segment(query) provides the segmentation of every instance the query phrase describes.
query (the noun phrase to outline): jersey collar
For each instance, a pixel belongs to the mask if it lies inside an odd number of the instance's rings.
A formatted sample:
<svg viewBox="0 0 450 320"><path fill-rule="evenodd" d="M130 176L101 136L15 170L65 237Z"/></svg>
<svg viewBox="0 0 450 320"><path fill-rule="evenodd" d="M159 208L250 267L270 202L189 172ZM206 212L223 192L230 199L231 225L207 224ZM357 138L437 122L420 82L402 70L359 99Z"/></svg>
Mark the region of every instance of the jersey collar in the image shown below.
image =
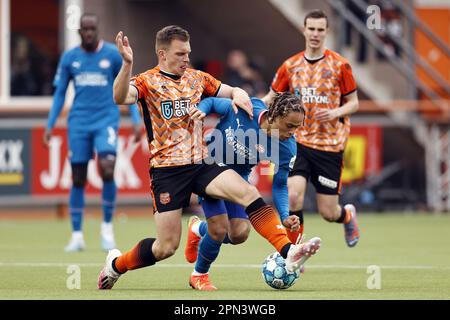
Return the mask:
<svg viewBox="0 0 450 320"><path fill-rule="evenodd" d="M261 127L262 117L264 114L268 112L268 110L265 110L261 112L258 117L258 126Z"/></svg>

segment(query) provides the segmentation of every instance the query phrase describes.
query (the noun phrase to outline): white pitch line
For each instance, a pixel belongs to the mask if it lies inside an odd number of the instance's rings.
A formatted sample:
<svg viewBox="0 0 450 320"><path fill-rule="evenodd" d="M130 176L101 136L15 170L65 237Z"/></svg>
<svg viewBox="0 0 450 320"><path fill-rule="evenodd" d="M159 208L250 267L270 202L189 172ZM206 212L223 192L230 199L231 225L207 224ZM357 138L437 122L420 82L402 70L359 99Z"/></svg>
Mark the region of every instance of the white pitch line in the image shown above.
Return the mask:
<svg viewBox="0 0 450 320"><path fill-rule="evenodd" d="M72 265L76 265L80 267L93 267L100 268L105 264L97 263L66 263L44 262L0 262L0 267L67 267ZM422 270L426 269L428 270L432 269L439 270L450 270L450 267L417 265L375 265L383 269L399 269ZM308 269L366 269L371 265L316 265L312 264L307 266ZM257 264L213 264L213 268L244 268L257 269L261 268L261 265ZM157 264L152 268L193 268L193 265L189 264Z"/></svg>

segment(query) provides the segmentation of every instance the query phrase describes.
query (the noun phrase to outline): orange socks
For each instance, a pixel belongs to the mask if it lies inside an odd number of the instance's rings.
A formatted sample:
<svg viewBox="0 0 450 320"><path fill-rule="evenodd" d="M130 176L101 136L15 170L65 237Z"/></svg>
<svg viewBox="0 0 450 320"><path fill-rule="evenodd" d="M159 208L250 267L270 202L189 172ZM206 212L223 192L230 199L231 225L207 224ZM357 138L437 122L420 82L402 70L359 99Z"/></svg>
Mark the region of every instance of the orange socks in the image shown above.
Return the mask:
<svg viewBox="0 0 450 320"><path fill-rule="evenodd" d="M133 248L129 251L121 255L121 256L114 260L113 265L113 269L118 273L122 274L129 270L137 269L155 264L157 260L154 256L152 250L152 246L155 239L153 238L148 238L141 241Z"/></svg>
<svg viewBox="0 0 450 320"><path fill-rule="evenodd" d="M287 245L291 243L287 237L286 231L281 222L278 216L275 212L271 206L265 204L261 197L246 208L246 211L249 216L249 219L254 228L257 232L271 243L276 249L279 253L286 251L286 255L289 247L283 248Z"/></svg>

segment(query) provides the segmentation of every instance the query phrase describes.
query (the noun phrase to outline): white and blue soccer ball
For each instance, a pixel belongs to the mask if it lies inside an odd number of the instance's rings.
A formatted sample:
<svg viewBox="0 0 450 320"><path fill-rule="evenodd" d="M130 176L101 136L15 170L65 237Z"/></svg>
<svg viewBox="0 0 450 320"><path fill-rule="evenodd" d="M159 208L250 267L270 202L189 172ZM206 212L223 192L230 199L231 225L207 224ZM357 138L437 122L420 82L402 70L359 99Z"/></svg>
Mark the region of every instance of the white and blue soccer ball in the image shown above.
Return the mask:
<svg viewBox="0 0 450 320"><path fill-rule="evenodd" d="M300 273L299 271L291 272L286 269L285 259L277 252L271 254L267 257L263 263L262 268L262 275L265 282L271 287L275 289L286 289L290 287L299 279Z"/></svg>

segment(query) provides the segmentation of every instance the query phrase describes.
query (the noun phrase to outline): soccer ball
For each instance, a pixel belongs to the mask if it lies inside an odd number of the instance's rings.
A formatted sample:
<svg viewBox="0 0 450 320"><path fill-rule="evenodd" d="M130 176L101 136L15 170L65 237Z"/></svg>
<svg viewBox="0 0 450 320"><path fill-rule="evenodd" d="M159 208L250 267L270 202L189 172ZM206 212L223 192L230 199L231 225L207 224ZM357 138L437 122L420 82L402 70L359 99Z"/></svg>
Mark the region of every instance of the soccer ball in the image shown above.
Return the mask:
<svg viewBox="0 0 450 320"><path fill-rule="evenodd" d="M277 252L271 254L267 257L263 263L262 268L262 275L265 282L271 287L275 289L286 289L292 286L298 279L300 275L300 271L293 272L289 272L286 268L285 259Z"/></svg>

